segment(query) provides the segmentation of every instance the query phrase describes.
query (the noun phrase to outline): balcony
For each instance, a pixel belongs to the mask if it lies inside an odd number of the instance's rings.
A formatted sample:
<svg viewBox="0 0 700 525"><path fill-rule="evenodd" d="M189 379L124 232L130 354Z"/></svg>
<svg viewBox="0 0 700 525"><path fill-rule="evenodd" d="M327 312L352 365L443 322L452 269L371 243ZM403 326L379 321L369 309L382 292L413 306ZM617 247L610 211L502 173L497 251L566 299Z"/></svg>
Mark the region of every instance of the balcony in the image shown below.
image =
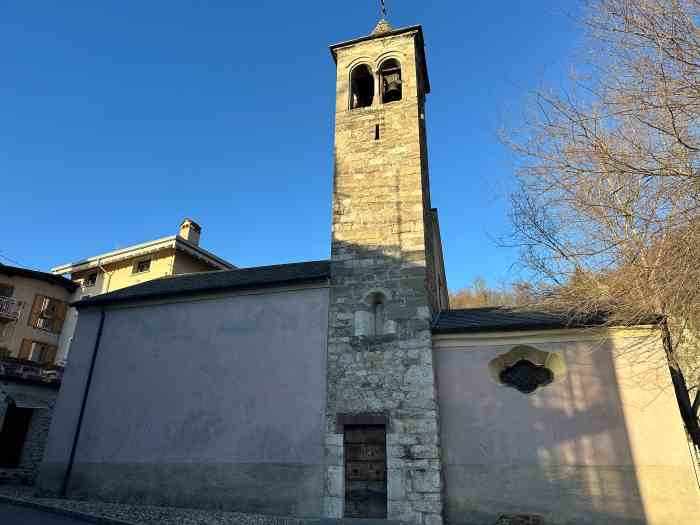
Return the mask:
<svg viewBox="0 0 700 525"><path fill-rule="evenodd" d="M64 367L56 365L43 365L32 361L24 360L8 357L0 357L0 378L5 379L12 379L51 384L60 384L63 376Z"/></svg>
<svg viewBox="0 0 700 525"><path fill-rule="evenodd" d="M0 322L9 320L11 321L15 321L19 318L20 314L20 302L12 298L8 297L0 297Z"/></svg>

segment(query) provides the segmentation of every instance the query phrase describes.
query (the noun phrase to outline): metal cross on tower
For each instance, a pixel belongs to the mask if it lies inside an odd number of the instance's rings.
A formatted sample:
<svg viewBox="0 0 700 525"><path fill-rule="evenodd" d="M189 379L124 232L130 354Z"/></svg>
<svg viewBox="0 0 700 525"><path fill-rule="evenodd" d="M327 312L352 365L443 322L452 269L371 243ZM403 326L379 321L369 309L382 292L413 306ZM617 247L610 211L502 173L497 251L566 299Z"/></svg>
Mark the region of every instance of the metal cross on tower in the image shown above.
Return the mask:
<svg viewBox="0 0 700 525"><path fill-rule="evenodd" d="M386 10L385 0L380 0L380 7L383 19L387 17L387 8Z"/></svg>

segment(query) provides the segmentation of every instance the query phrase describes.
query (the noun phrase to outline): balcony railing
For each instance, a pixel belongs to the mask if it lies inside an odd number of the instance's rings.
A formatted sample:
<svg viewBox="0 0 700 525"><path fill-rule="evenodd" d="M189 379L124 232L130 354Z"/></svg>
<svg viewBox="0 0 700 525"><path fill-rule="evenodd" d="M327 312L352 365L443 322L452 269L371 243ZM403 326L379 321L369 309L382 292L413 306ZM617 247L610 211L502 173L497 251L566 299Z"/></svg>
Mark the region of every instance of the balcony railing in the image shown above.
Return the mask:
<svg viewBox="0 0 700 525"><path fill-rule="evenodd" d="M6 297L0 297L0 319L8 320L18 320L20 313L20 302L12 298Z"/></svg>
<svg viewBox="0 0 700 525"><path fill-rule="evenodd" d="M13 378L18 379L31 380L46 383L60 383L62 379L64 367L56 365L44 365L30 361L7 357L0 357L0 378L9 379Z"/></svg>

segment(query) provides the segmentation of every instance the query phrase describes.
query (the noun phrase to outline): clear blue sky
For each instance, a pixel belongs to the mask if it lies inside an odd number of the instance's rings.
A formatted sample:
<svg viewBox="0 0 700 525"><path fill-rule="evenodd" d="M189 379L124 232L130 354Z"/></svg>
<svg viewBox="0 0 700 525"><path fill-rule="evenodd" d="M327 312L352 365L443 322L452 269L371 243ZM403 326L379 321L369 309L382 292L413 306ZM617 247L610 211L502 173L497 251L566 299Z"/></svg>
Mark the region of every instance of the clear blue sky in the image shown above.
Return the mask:
<svg viewBox="0 0 700 525"><path fill-rule="evenodd" d="M203 246L239 266L249 266L328 258L330 250L334 67L327 45L370 33L379 16L376 0L326 1L155 1L15 1L3 2L0 11L0 184L4 235L0 239L0 261L42 269L128 245L175 233L181 217L190 216L203 224ZM515 251L498 247L493 239L508 232L506 195L512 182L512 159L496 138L498 128L522 109L528 89L562 81L581 39L579 30L563 10L560 0L489 2L388 0L390 22L396 27L421 23L424 28L432 91L428 98L429 148L433 205L439 208L449 287L455 290L481 275L494 285L517 278Z"/></svg>

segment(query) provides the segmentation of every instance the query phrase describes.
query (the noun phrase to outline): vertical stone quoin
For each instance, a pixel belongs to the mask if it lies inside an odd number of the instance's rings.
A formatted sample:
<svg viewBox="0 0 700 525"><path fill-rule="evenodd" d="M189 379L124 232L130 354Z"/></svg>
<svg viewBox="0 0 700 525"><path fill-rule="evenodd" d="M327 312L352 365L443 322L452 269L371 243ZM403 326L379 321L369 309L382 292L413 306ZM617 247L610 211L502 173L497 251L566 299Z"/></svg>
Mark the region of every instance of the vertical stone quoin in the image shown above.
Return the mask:
<svg viewBox="0 0 700 525"><path fill-rule="evenodd" d="M438 425L438 409L430 329L432 314L446 306L446 293L436 281L434 231L436 220L430 204L424 102L429 86L420 25L394 30L383 20L371 35L330 46L337 66L331 268L331 300L329 318L327 384L326 482L324 496L324 514L329 517L349 515L345 503L348 486L343 444L344 425L353 418L384 422L386 433L386 517L418 524L435 525L442 524L442 488Z"/></svg>

